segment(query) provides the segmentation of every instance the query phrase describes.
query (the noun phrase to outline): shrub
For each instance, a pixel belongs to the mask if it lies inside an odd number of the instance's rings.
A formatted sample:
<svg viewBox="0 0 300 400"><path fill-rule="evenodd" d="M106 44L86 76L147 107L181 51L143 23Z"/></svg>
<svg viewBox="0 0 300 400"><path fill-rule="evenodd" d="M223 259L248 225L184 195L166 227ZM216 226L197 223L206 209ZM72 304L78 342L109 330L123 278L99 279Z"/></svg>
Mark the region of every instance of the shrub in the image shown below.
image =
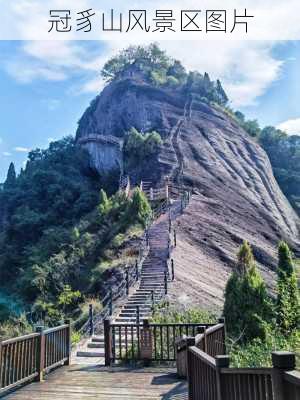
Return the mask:
<svg viewBox="0 0 300 400"><path fill-rule="evenodd" d="M125 137L124 147L123 148L125 164L126 167L134 167L141 164L146 160L158 153L162 142L161 136L155 131L144 134L140 133L134 128L132 128Z"/></svg>
<svg viewBox="0 0 300 400"><path fill-rule="evenodd" d="M152 212L151 207L144 193L138 188L137 187L134 191L132 198L132 202L130 208L130 214L134 220L138 220L145 228L147 222L150 217Z"/></svg>
<svg viewBox="0 0 300 400"><path fill-rule="evenodd" d="M264 282L256 268L251 248L247 242L245 241L239 250L236 268L228 280L225 291L224 315L226 320L228 331L231 336L242 339L241 341L246 342L257 337L261 338L265 338L265 320L270 320L271 314L271 307Z"/></svg>
<svg viewBox="0 0 300 400"><path fill-rule="evenodd" d="M282 333L286 336L299 327L300 319L300 309L299 292L296 273L295 274L291 253L288 246L285 242L280 242L278 248L278 259L279 257L277 273L278 274L277 287L276 314L277 323Z"/></svg>
<svg viewBox="0 0 300 400"><path fill-rule="evenodd" d="M229 342L227 348L228 348L232 367L237 368L249 368L270 367L272 366L271 353L274 351L285 351L298 352L300 347L300 331L295 331L287 337L280 332L275 326L270 325L266 327L266 336L264 340L257 338L246 344L233 344ZM300 366L299 355L296 359L298 369Z"/></svg>

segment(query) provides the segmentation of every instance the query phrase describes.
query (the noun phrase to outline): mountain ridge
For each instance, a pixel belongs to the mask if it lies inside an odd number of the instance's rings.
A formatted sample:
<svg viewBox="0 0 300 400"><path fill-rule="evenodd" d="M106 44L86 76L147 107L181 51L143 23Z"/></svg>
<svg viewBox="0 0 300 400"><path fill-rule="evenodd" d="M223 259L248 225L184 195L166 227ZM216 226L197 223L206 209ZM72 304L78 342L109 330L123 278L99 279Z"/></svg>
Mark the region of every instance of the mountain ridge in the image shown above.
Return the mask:
<svg viewBox="0 0 300 400"><path fill-rule="evenodd" d="M278 241L282 239L288 242L295 252L299 247L299 219L280 189L274 177L268 156L258 143L245 132L234 119L221 110L179 90L173 90L153 87L138 80L128 78L111 82L96 99L92 110L86 111L84 119L87 123L84 130L80 123L77 133L77 140L87 134L89 128L94 124L93 129L101 135L107 135L117 133L119 138L124 138L127 132L133 127L142 132L157 131L163 139L163 143L157 156L150 159L144 164L126 172L136 180L145 179L154 182L160 182L166 179L192 189L194 194L191 207L194 213L183 218L182 226L183 234L188 241L192 241L199 251L209 254L206 262L217 263L219 271L224 262L232 266L237 247L246 238L253 246L255 255L271 287L273 279L268 270L274 270L276 263L275 253ZM104 154L106 150L105 144L93 143L92 154ZM118 163L123 165L123 160L119 159Z"/></svg>

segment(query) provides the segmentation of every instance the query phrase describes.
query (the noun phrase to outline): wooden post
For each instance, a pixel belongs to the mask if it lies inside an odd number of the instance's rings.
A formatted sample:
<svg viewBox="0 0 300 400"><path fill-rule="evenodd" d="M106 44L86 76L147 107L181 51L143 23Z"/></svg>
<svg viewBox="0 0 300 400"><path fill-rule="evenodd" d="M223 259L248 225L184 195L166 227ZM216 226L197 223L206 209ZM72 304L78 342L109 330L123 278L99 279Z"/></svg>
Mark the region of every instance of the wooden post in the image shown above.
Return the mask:
<svg viewBox="0 0 300 400"><path fill-rule="evenodd" d="M138 305L136 308L136 324L139 325L140 323L140 308Z"/></svg>
<svg viewBox="0 0 300 400"><path fill-rule="evenodd" d="M190 346L195 346L195 337L188 337L182 338L183 337L176 339L176 362L177 372L178 376L182 378L186 378L188 374L188 370L187 372L188 367L187 362L189 361L187 360L188 354L188 350Z"/></svg>
<svg viewBox="0 0 300 400"><path fill-rule="evenodd" d="M111 320L112 319L108 318L104 320L104 336L105 356L105 366L109 366L111 365L112 345L111 345L112 340L111 335L112 337L111 328Z"/></svg>
<svg viewBox="0 0 300 400"><path fill-rule="evenodd" d="M225 355L219 355L215 357L216 365L216 370L217 390L217 400L221 400L223 399L223 395L221 381L221 368L229 368L230 362L229 356Z"/></svg>
<svg viewBox="0 0 300 400"><path fill-rule="evenodd" d="M2 379L3 370L2 365L2 343L0 340L0 387L1 389Z"/></svg>
<svg viewBox="0 0 300 400"><path fill-rule="evenodd" d="M149 366L150 363L152 358L153 342L153 338L152 333L149 322L146 318L144 321L143 319L143 327L141 331L141 357L145 366Z"/></svg>
<svg viewBox="0 0 300 400"><path fill-rule="evenodd" d="M295 370L295 354L291 352L278 351L276 352L272 352L272 356L273 372L272 376L273 390L274 400L285 400L284 393L284 384L283 375L285 371Z"/></svg>
<svg viewBox="0 0 300 400"><path fill-rule="evenodd" d="M223 354L226 354L226 328L225 319L226 318L222 317L218 319L218 323L224 325L222 334L223 344L222 342L223 346Z"/></svg>
<svg viewBox="0 0 300 400"><path fill-rule="evenodd" d="M89 335L92 336L93 336L94 332L93 314L93 305L91 304L89 304Z"/></svg>
<svg viewBox="0 0 300 400"><path fill-rule="evenodd" d="M109 308L109 315L112 316L113 310L113 300L112 289L110 289L110 293Z"/></svg>
<svg viewBox="0 0 300 400"><path fill-rule="evenodd" d="M65 319L65 324L68 325L67 331L66 335L67 335L66 339L66 343L67 353L68 358L65 362L64 365L68 365L67 366L71 365L71 350L72 346L71 337L71 320L67 319L66 321Z"/></svg>
<svg viewBox="0 0 300 400"><path fill-rule="evenodd" d="M42 382L44 377L45 357L45 341L44 328L43 326L40 326L36 327L36 332L39 333L39 341L37 359L37 369L38 375L36 379L37 381Z"/></svg>
<svg viewBox="0 0 300 400"><path fill-rule="evenodd" d="M174 265L174 261L175 260L171 259L171 271L172 281L176 280L175 279Z"/></svg>
<svg viewBox="0 0 300 400"><path fill-rule="evenodd" d="M136 281L140 280L139 279L139 272L138 263L137 259L135 263L136 277Z"/></svg>
<svg viewBox="0 0 300 400"><path fill-rule="evenodd" d="M165 295L169 294L168 293L168 284L167 277L167 273L165 270L164 281Z"/></svg>
<svg viewBox="0 0 300 400"><path fill-rule="evenodd" d="M177 238L176 231L174 228L174 247L176 247L177 243Z"/></svg>
<svg viewBox="0 0 300 400"><path fill-rule="evenodd" d="M154 302L154 290L151 290L151 296L152 310L152 314L154 311L154 305L155 307Z"/></svg>
<svg viewBox="0 0 300 400"><path fill-rule="evenodd" d="M125 272L126 288L126 294L128 297L129 293L129 274L127 269Z"/></svg>

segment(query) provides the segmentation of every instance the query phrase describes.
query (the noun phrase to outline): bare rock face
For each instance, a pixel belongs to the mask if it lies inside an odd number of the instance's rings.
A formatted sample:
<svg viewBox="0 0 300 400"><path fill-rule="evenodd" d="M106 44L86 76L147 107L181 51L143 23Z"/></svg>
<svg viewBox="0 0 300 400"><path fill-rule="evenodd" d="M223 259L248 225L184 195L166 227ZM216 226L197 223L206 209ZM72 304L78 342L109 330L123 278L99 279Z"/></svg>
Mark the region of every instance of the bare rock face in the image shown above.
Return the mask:
<svg viewBox="0 0 300 400"><path fill-rule="evenodd" d="M78 142L92 133L103 136L114 136L121 139L132 126L143 132L157 130L165 141L160 153L147 170L141 171L141 178L158 181L168 176L174 182L180 182L193 189L193 197L190 206L178 221L179 247L175 254L180 265L184 265L181 278L178 276L179 291L186 290L186 296L198 296L200 304L219 307L222 302L223 291L230 268L234 263L236 252L243 239L247 239L253 247L256 258L269 285L272 286L273 277L272 272L276 264L276 246L280 239L286 240L295 251L299 250L299 219L283 194L275 180L269 160L263 149L239 127L235 121L224 113L204 103L195 100L191 94L175 91L162 90L134 80L126 79L107 86L82 117L77 134ZM93 153L109 151L104 143L94 144ZM196 277L189 283L189 277Z"/></svg>

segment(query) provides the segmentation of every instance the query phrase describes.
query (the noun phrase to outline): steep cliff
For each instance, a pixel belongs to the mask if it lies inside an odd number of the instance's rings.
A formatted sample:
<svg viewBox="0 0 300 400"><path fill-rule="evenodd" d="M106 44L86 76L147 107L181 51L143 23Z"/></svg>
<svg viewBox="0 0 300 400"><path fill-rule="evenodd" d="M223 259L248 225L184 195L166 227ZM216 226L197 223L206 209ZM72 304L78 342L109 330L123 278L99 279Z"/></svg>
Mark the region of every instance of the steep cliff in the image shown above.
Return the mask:
<svg viewBox="0 0 300 400"><path fill-rule="evenodd" d="M179 222L179 232L181 252L177 248L177 257L184 269L182 280L178 276L178 281L183 286L186 279L186 291L189 292L188 274L191 278L190 287L194 288L200 302L218 306L222 298L222 292L229 269L233 262L237 248L243 239L248 239L253 246L255 255L270 284L272 284L272 270L275 266L275 247L279 239L285 239L294 250L299 249L299 219L282 193L274 177L268 157L259 145L245 133L232 118L223 112L198 100L188 91L156 88L139 79L122 79L110 83L95 100L80 121L76 137L79 143L92 134L100 137L89 149L95 160L96 154L103 159L108 156L109 148L103 137L115 137L121 143L125 133L132 127L144 132L155 130L159 132L164 141L161 151L148 167L140 171L140 177L158 182L168 176L173 182L182 183L193 188L193 200L188 210ZM113 163L122 165L122 152L116 150ZM115 143L116 148L121 149L122 144Z"/></svg>

